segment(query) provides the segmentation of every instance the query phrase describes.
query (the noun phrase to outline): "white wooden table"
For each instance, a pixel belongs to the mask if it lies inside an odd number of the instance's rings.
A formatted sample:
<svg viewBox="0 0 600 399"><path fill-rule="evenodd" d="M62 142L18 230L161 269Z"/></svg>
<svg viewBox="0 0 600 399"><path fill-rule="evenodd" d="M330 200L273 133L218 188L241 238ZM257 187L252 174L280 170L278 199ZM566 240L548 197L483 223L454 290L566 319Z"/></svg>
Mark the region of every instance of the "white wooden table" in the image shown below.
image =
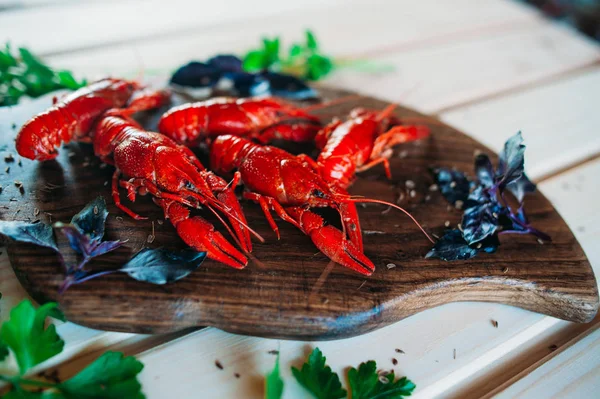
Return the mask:
<svg viewBox="0 0 600 399"><path fill-rule="evenodd" d="M117 76L153 75L166 72L191 59L202 59L218 52L242 52L255 45L262 34L280 34L287 41L299 38L305 26L313 28L328 53L349 58L366 58L396 68L393 72L371 74L342 69L325 83L402 103L438 117L498 151L506 138L521 129L527 142L527 171L558 209L580 241L596 272L600 276L600 214L597 209L600 187L600 46L569 29L544 20L536 11L510 0L388 0L316 1L234 0L214 2L156 1L86 1L0 0L0 40L28 46L57 67L68 68L89 77L111 74ZM417 383L414 397L588 397L597 397L600 386L600 316L587 325L579 325L511 307L484 303L455 303L424 312L383 329L356 338L319 343L262 339L232 335L213 328L164 336L147 336L96 331L65 322L58 328L68 345L61 355L40 366L39 370L57 367L62 376L69 376L108 348L136 355L146 365L141 378L147 398L259 398L262 394L262 377L272 366L275 358L267 352L279 348L286 385L285 398L306 397L304 392L291 376L290 366L300 364L310 348L319 345L336 371L372 359ZM7 317L7 310L25 297L3 250L0 261L1 318ZM224 371L214 367L217 359L224 365ZM406 354L396 354L394 348L403 348ZM398 358L399 364L393 368L391 358ZM492 326L491 319L499 322L498 329Z"/></svg>

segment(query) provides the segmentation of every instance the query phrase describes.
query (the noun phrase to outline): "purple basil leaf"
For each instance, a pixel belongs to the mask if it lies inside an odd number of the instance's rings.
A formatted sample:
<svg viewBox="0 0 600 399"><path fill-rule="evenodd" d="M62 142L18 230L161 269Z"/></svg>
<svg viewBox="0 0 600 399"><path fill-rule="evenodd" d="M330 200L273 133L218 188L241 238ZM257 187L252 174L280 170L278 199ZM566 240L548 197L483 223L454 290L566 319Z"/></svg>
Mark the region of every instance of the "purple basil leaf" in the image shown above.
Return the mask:
<svg viewBox="0 0 600 399"><path fill-rule="evenodd" d="M205 63L223 72L242 72L242 60L234 55L224 54L226 55L218 55L211 58Z"/></svg>
<svg viewBox="0 0 600 399"><path fill-rule="evenodd" d="M210 87L214 87L219 82L224 72L214 66L199 62L193 61L179 68L172 76L169 83L185 87L199 88Z"/></svg>
<svg viewBox="0 0 600 399"><path fill-rule="evenodd" d="M123 242L118 240L116 241L104 241L94 245L94 246L89 254L90 257L96 257L104 254L114 250L115 249L120 247L123 243Z"/></svg>
<svg viewBox="0 0 600 399"><path fill-rule="evenodd" d="M235 72L231 73L226 73L223 79L231 81L233 90L237 96L244 97L267 95L271 95L270 85L268 81L259 75L245 72Z"/></svg>
<svg viewBox="0 0 600 399"><path fill-rule="evenodd" d="M506 187L517 199L522 204L524 198L527 193L535 192L536 188L535 184L531 182L524 172L519 178L515 180L510 182Z"/></svg>
<svg viewBox="0 0 600 399"><path fill-rule="evenodd" d="M20 221L0 221L0 234L4 235L13 240L19 242L25 242L52 249L59 253L58 248L54 239L53 231L52 227L41 222L37 222L33 223Z"/></svg>
<svg viewBox="0 0 600 399"><path fill-rule="evenodd" d="M118 271L126 273L136 280L156 284L164 284L174 282L185 277L200 266L206 257L206 252L196 252L188 249L176 252L172 252L165 249L153 249L145 248L139 252Z"/></svg>
<svg viewBox="0 0 600 399"><path fill-rule="evenodd" d="M66 224L59 222L54 224L54 228L60 229L67 238L72 249L78 253L88 256L92 249L92 243L88 237L72 224Z"/></svg>
<svg viewBox="0 0 600 399"><path fill-rule="evenodd" d="M479 251L475 248L471 248L464 239L460 230L454 229L455 230L448 231L441 239L437 241L433 248L427 253L426 258L438 258L446 261L463 260L469 259L475 256Z"/></svg>
<svg viewBox="0 0 600 399"><path fill-rule="evenodd" d="M469 196L469 192L472 184L461 171L445 168L438 168L433 171L434 177L436 182L439 187L440 191L447 201L454 205L458 201L466 203Z"/></svg>
<svg viewBox="0 0 600 399"><path fill-rule="evenodd" d="M474 167L477 178L480 184L486 188L491 188L494 184L494 169L489 158L486 154L478 154L475 159L475 163Z"/></svg>
<svg viewBox="0 0 600 399"><path fill-rule="evenodd" d="M524 172L524 157L525 147L521 133L519 132L507 140L502 151L499 155L499 161L497 173L497 179L501 182L500 186L501 190L507 185L521 177Z"/></svg>
<svg viewBox="0 0 600 399"><path fill-rule="evenodd" d="M318 93L303 81L295 76L270 72L265 72L260 75L269 82L270 86L271 95L296 100L304 100L318 98Z"/></svg>
<svg viewBox="0 0 600 399"><path fill-rule="evenodd" d="M464 238L469 245L478 243L491 235L495 234L498 227L498 214L494 212L497 210L493 203L489 202L471 207L465 210L461 224L462 224L463 234Z"/></svg>
<svg viewBox="0 0 600 399"><path fill-rule="evenodd" d="M100 242L104 236L105 222L108 215L108 211L106 208L106 203L103 197L99 196L86 205L82 210L71 219L71 224L77 228L82 233L88 236L91 242Z"/></svg>

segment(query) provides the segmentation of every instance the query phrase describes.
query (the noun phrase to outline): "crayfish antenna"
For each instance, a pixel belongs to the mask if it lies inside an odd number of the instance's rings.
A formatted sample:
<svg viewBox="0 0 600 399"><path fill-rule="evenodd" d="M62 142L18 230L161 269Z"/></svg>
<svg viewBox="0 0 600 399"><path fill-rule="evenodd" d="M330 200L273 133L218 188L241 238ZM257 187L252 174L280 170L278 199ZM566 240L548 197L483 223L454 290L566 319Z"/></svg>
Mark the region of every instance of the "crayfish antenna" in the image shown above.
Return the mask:
<svg viewBox="0 0 600 399"><path fill-rule="evenodd" d="M347 95L328 101L303 108L301 109L306 112L310 112L328 107L340 104L361 98L361 95Z"/></svg>
<svg viewBox="0 0 600 399"><path fill-rule="evenodd" d="M343 202L344 201L359 203L376 203L386 205L392 207L401 211L404 213L412 220L431 243L435 244L435 241L431 237L424 229L418 221L407 211L403 208L395 204L380 200L364 198L342 198Z"/></svg>
<svg viewBox="0 0 600 399"><path fill-rule="evenodd" d="M394 110L398 105L394 103L389 105L385 108L376 116L375 120L378 122L379 122L388 117Z"/></svg>

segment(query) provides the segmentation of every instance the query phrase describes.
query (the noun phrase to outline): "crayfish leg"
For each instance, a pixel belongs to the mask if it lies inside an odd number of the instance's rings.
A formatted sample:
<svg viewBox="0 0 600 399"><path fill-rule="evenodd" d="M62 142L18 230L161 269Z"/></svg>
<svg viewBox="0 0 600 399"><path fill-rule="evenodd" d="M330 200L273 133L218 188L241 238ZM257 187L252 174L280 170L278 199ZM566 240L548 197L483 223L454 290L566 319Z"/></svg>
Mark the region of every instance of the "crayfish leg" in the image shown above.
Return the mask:
<svg viewBox="0 0 600 399"><path fill-rule="evenodd" d="M119 169L116 169L113 175L112 182L112 194L113 200L116 206L121 210L131 217L136 220L144 220L148 217L144 217L136 213L121 203L120 195L119 190L119 178L121 173Z"/></svg>
<svg viewBox="0 0 600 399"><path fill-rule="evenodd" d="M280 239L280 235L278 227L271 214L270 211L271 210L275 211L278 216L282 219L292 224L301 230L299 223L290 216L289 216L285 210L275 199L271 197L263 196L259 194L251 192L244 192L244 198L258 203L261 207L270 226L277 236L278 240Z"/></svg>

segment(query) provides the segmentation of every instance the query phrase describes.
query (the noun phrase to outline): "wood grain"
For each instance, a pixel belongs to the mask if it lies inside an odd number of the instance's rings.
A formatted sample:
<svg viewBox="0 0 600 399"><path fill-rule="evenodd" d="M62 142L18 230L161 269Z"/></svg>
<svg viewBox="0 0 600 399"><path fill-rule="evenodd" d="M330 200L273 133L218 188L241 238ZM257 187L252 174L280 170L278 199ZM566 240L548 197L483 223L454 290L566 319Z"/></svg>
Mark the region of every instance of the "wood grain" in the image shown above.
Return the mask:
<svg viewBox="0 0 600 399"><path fill-rule="evenodd" d="M449 263L422 258L431 245L403 215L393 212L382 214L386 207L376 205L360 208L365 240L365 252L378 267L373 276L366 278L339 266L330 266L327 258L317 252L309 239L290 225L279 223L283 239L276 241L257 205L244 202L244 208L251 225L268 240L265 244L256 244L253 255L257 260L240 272L208 260L186 279L172 285L154 286L137 282L123 275L110 275L72 288L63 296L56 295L62 276L55 257L52 253L27 245L10 245L8 250L15 272L30 294L39 301L58 300L70 321L96 328L121 331L154 333L173 331L192 326L211 325L232 332L271 337L313 339L329 339L353 336L390 324L425 309L449 302L474 300L504 303L578 322L589 321L597 311L598 299L596 284L591 268L581 248L564 222L543 195L537 193L527 200L527 210L534 224L554 238L551 245L540 245L530 237L503 237L500 251L494 255L484 255L469 261ZM110 201L109 181L113 168L102 168L88 146L72 144L62 150L58 160L41 164L23 160L22 167L12 162L10 171L1 175L0 218L10 220L33 220L38 208L42 220L66 221L96 195L102 195ZM393 180L388 182L379 168L363 174L351 189L351 193L392 201L404 193L403 205L432 232L442 234L446 220L456 225L461 212L449 209L441 195L428 189L432 181L427 169L433 166L451 166L471 172L473 151L487 149L465 135L447 126L432 125L433 136L425 142L402 146L392 160ZM125 217L111 204L107 228L107 239L129 239L125 249L91 263L94 268L115 267L144 246L183 247L169 223L157 224L164 217L148 198L141 198L131 207L149 217L149 221L134 221ZM34 112L45 107L49 100L43 99L2 113L2 138L5 151L12 151L15 129ZM344 115L356 105L379 109L388 104L364 97L320 110L322 118ZM416 183L416 198L406 195L406 180ZM398 116L417 116L415 112L399 107ZM156 238L152 244L146 244L154 222ZM25 192L22 196L13 183L17 180L24 183ZM326 90L327 99L348 93ZM67 248L60 236L60 247Z"/></svg>

